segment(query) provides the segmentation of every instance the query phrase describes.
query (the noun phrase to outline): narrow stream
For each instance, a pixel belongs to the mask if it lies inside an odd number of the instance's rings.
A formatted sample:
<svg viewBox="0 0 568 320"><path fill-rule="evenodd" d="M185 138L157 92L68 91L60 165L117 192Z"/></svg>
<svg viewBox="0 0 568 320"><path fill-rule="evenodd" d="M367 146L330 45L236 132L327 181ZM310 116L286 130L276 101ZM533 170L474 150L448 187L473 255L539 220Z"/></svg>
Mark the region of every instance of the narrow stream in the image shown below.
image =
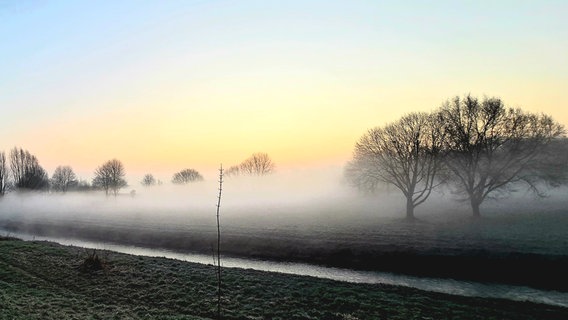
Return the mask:
<svg viewBox="0 0 568 320"><path fill-rule="evenodd" d="M410 287L428 291L473 297L501 298L518 301L528 301L564 307L568 307L568 293L535 289L530 287L482 283L449 279L419 277L383 272L359 271L347 269L325 267L301 263L276 262L239 258L223 257L222 262L223 267L253 269L263 271L309 276L348 282L374 284L378 283ZM5 234L25 240L43 240L55 242L64 245L70 245L80 247L107 250L135 255L154 257L162 257L203 264L214 264L212 255L173 252L163 249L154 249L64 238L42 237L25 234L11 233L1 230Z"/></svg>

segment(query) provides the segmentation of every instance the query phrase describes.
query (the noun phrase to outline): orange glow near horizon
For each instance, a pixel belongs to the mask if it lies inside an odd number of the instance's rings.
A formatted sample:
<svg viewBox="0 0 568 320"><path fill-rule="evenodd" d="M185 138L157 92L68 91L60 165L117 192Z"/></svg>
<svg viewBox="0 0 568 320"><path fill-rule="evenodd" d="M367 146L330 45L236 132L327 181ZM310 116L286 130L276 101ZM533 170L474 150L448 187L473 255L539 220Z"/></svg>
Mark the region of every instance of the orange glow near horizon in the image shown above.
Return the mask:
<svg viewBox="0 0 568 320"><path fill-rule="evenodd" d="M15 139L19 145L35 154L50 173L59 165L71 165L84 179L90 179L94 169L105 161L114 158L123 161L129 175L140 176L146 173L158 172L167 175L185 168L213 172L221 162L226 167L237 164L255 152L267 152L279 168L322 166L343 166L350 158L353 147L358 138L370 128L390 122L409 112L433 110L444 101L422 101L395 91L389 95L376 91L327 86L314 92L288 96L284 90L273 90L260 96L245 91L239 96L208 98L210 92L188 96L178 102L169 101L167 105L156 101L146 101L140 105L125 107L117 105L109 111L67 115L42 124L35 129L27 130ZM38 143L38 137L48 143ZM422 92L421 97L427 96L427 92ZM522 108L528 111L539 112L526 108Z"/></svg>
<svg viewBox="0 0 568 320"><path fill-rule="evenodd" d="M342 163L350 153L354 140L361 132L352 133L355 124L328 108L307 107L303 105L296 109L275 106L267 109L257 106L244 107L239 106L232 110L166 108L120 109L102 114L85 115L81 117L63 118L37 129L27 131L20 139L22 147L31 149L50 170L60 164L69 164L81 171L88 170L111 158L118 158L139 174L153 171L176 170L187 167L206 168L216 167L221 162L228 166L237 164L255 152L267 152L279 167L308 166L318 163ZM53 143L39 144L35 140L39 136Z"/></svg>
<svg viewBox="0 0 568 320"><path fill-rule="evenodd" d="M85 179L90 179L95 168L113 157L123 161L128 175L137 176L158 171L167 175L188 167L201 171L214 171L219 164L235 165L255 152L267 152L280 169L322 166L342 167L351 156L354 144L368 129L389 123L410 112L431 111L455 95L498 96L509 106L550 115L557 121L568 125L567 95L568 53L566 5L555 2L497 3L457 2L436 4L370 1L341 2L293 1L259 1L231 3L222 1L50 2L23 6L17 1L1 10L0 40L7 44L0 52L0 123L0 150L8 151L16 145L31 151L51 175L57 165L69 165Z"/></svg>

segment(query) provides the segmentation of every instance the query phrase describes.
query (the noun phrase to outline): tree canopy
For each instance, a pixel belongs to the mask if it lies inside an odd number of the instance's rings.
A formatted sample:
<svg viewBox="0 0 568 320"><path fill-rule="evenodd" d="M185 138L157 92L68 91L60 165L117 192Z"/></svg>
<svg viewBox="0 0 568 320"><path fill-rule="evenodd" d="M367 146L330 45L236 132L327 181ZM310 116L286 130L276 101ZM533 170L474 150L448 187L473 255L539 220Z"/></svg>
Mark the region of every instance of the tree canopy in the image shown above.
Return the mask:
<svg viewBox="0 0 568 320"><path fill-rule="evenodd" d="M423 203L427 199L438 182L436 180L441 162L439 155L443 139L439 124L438 117L424 113L413 113L403 117L399 120L383 127L377 127L370 130L356 143L353 160L348 164L346 172L350 182L360 188L372 190L381 182L392 184L402 192L406 199L406 219L414 219L414 208Z"/></svg>
<svg viewBox="0 0 568 320"><path fill-rule="evenodd" d="M68 192L69 188L77 185L77 179L75 174L70 166L58 166L55 170L52 176L51 181L51 186L53 190L60 192Z"/></svg>
<svg viewBox="0 0 568 320"><path fill-rule="evenodd" d="M525 112L519 109L507 108L499 98L478 98L468 95L463 98L457 97L443 104L441 108L429 114L410 114L391 124L369 130L356 144L352 161L346 166L346 173L350 181L358 187L373 190L381 181L397 187L407 199L407 217L413 218L413 208L425 201L437 184L446 183L470 202L474 217L480 216L480 206L486 198L502 196L514 191L522 182L539 195L541 185L558 185L566 182L568 167L567 145L564 139L564 127L546 115ZM559 149L564 151L560 157L557 153Z"/></svg>
<svg viewBox="0 0 568 320"><path fill-rule="evenodd" d="M546 179L545 168L541 165L549 161L543 155L549 144L564 135L564 127L547 115L527 113L519 109L507 108L500 98L489 98L479 99L468 95L463 98L457 97L445 103L439 111L446 137L445 141L445 165L448 170L448 180L455 189L469 199L474 216L480 216L480 204L489 196L512 192L511 186L520 183L525 183L533 190L538 191L538 182Z"/></svg>
<svg viewBox="0 0 568 320"><path fill-rule="evenodd" d="M141 183L144 186L151 186L156 185L157 181L156 180L152 174L146 174L143 178L143 179Z"/></svg>
<svg viewBox="0 0 568 320"><path fill-rule="evenodd" d="M127 186L127 182L124 179L125 174L124 167L121 161L113 159L106 162L95 170L95 177L92 183L93 187L103 189L107 196L112 193L115 196L117 196L120 189Z"/></svg>
<svg viewBox="0 0 568 320"><path fill-rule="evenodd" d="M192 182L201 181L203 180L203 176L197 171L193 169L188 168L174 174L172 178L172 183L177 184L186 184Z"/></svg>
<svg viewBox="0 0 568 320"><path fill-rule="evenodd" d="M40 190L47 189L49 185L49 181L47 173L40 165L36 157L26 150L16 147L10 151L10 167L13 179L14 186L19 189Z"/></svg>
<svg viewBox="0 0 568 320"><path fill-rule="evenodd" d="M270 157L267 153L253 153L250 157L246 159L238 165L232 166L225 171L225 175L229 177L231 176L246 175L253 175L260 176L270 174L274 172L276 167L274 163Z"/></svg>
<svg viewBox="0 0 568 320"><path fill-rule="evenodd" d="M3 151L1 152L0 153L0 196L4 195L6 192L8 188L8 178L9 173L8 172L8 167L5 152Z"/></svg>

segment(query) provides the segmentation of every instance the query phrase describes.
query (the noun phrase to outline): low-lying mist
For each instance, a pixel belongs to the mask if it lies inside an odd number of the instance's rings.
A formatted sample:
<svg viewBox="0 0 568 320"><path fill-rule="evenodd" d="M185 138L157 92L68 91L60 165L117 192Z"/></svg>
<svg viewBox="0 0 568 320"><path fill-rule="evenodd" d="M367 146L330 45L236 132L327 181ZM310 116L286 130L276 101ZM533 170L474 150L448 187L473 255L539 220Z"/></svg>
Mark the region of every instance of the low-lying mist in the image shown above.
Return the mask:
<svg viewBox="0 0 568 320"><path fill-rule="evenodd" d="M482 207L483 220L492 224L479 227L479 221L474 223L468 203L456 201L456 195L447 190L439 190L415 210L418 221L411 224L405 221L405 199L395 187L384 187L373 194L363 194L344 183L342 169L274 173L266 176L250 176L224 177L220 212L222 231L226 249L232 243L235 252L245 253L248 248L270 245L279 250L284 242L296 250L311 246L312 251L328 248L376 248L368 250L397 250L403 247L443 248L497 248L501 250L558 251L566 251L561 242L566 241L565 228L568 224L568 217L564 199L565 189L552 190L546 199L523 192L502 200L487 200ZM201 251L209 250L216 232L216 206L219 186L218 181L209 180L182 185L134 186L123 189L117 197L105 196L103 192L33 193L11 192L0 200L0 232L22 232L37 235L85 238ZM558 240L548 241L545 237L551 237Z"/></svg>
<svg viewBox="0 0 568 320"><path fill-rule="evenodd" d="M240 224L263 223L271 225L313 223L324 225L336 222L347 223L363 219L398 218L404 216L405 200L396 188L386 186L373 193L363 194L345 183L341 169L281 172L264 176L248 176L224 177L221 204L221 221ZM215 179L182 185L132 186L122 189L118 197L106 196L101 192L38 193L28 192L12 192L0 199L0 220L13 219L30 221L37 220L47 220L56 221L65 220L94 222L99 221L129 223L136 224L140 222L172 225L197 223L202 224L214 224L219 184ZM495 215L501 210L509 212L530 210L543 211L562 207L564 189L550 192L550 197L541 198L522 192L515 196L498 200L488 200L482 208ZM466 202L456 201L456 196L447 190L438 190L431 195L427 202L416 208L417 218L433 218L437 215L453 215L459 218L469 216L469 208Z"/></svg>
<svg viewBox="0 0 568 320"><path fill-rule="evenodd" d="M30 192L13 192L6 195L0 202L0 219L47 220L57 221L67 220L91 222L100 221L138 224L140 222L172 225L197 223L202 224L214 224L219 184L217 180L209 180L180 185L132 186L122 189L118 196L105 196L103 192L34 193ZM378 196L363 196L343 182L341 170L313 171L279 173L263 176L247 176L225 177L222 188L221 211L222 221L238 223L265 222L273 221L295 223L297 219L309 220L316 219L323 213L330 210L336 215L349 216L364 213L377 214ZM387 214L398 211L400 197L394 192L381 201L379 212Z"/></svg>

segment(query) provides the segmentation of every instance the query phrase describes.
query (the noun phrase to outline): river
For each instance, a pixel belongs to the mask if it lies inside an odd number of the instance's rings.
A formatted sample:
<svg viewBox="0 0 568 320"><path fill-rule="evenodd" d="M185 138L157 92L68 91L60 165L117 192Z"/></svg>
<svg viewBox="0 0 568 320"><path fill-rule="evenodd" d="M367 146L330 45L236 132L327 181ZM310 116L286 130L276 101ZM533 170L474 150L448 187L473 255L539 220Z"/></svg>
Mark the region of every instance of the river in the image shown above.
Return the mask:
<svg viewBox="0 0 568 320"><path fill-rule="evenodd" d="M386 284L410 287L422 290L464 296L475 297L498 298L520 301L528 301L564 307L568 307L568 293L535 289L530 287L474 282L440 278L434 278L420 277L384 272L361 271L312 265L303 263L278 262L229 257L222 257L222 267L249 269L315 277L355 283L379 284ZM213 256L209 255L189 253L182 253L161 249L153 249L107 243L87 241L76 239L34 236L27 234L12 233L0 229L5 234L27 240L51 241L64 245L69 245L87 248L106 250L142 256L157 257L162 257L203 264L213 264Z"/></svg>

